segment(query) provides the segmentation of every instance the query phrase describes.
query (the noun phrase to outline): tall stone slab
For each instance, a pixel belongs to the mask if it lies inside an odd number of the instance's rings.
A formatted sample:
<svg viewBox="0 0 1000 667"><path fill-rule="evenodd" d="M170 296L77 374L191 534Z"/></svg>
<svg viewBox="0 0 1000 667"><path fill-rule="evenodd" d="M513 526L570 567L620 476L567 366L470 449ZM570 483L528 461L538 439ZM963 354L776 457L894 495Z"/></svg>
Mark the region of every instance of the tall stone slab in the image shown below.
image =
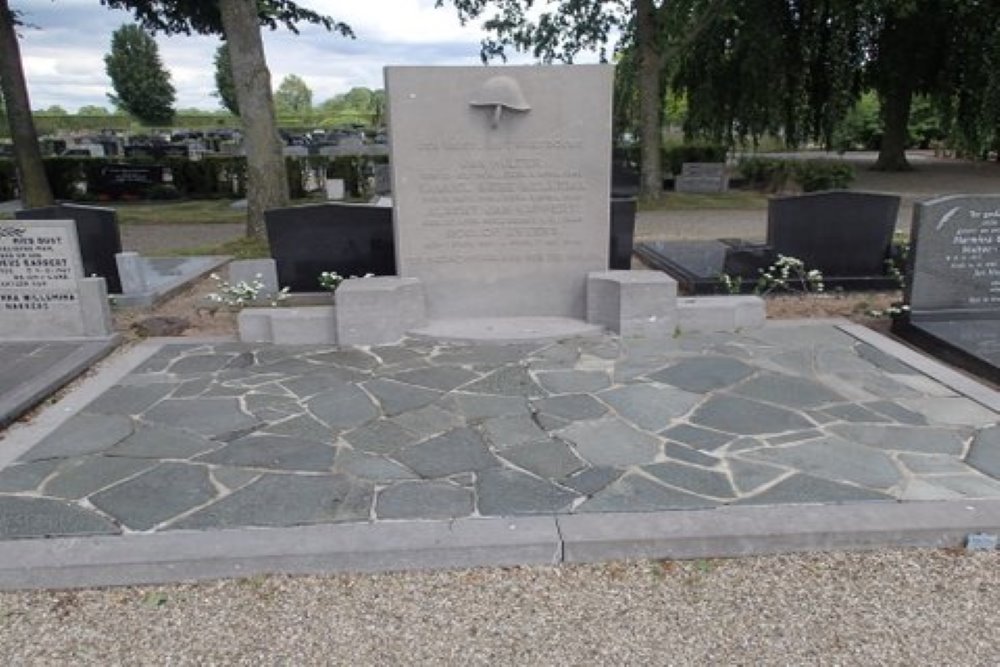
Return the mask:
<svg viewBox="0 0 1000 667"><path fill-rule="evenodd" d="M399 276L418 278L425 289L429 319L530 317L586 317L586 274L607 269L609 252L608 213L610 186L612 66L602 65L540 67L388 67L385 73L389 103L392 188L394 195L397 269Z"/></svg>
<svg viewBox="0 0 1000 667"><path fill-rule="evenodd" d="M110 315L108 309L106 287L102 278L85 278L82 264L75 223L71 220L0 221L0 339L30 340L60 338L106 336L110 335Z"/></svg>

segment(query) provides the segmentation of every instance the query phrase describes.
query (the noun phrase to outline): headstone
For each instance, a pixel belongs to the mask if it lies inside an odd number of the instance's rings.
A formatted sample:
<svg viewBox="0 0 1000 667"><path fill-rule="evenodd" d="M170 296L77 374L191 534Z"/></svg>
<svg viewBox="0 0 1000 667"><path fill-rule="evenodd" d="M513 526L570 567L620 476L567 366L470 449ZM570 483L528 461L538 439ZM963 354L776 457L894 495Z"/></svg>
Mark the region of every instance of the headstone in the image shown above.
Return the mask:
<svg viewBox="0 0 1000 667"><path fill-rule="evenodd" d="M400 276L418 278L426 291L428 317L432 320L547 316L582 319L586 316L586 274L608 269L608 204L610 196L611 94L613 67L603 65L549 67L390 67L386 69L396 226L396 256Z"/></svg>
<svg viewBox="0 0 1000 667"><path fill-rule="evenodd" d="M633 247L636 207L636 200L632 198L614 198L611 202L611 222L609 267L614 270L629 270L631 266L631 259Z"/></svg>
<svg viewBox="0 0 1000 667"><path fill-rule="evenodd" d="M325 190L327 200L338 201L343 200L345 195L345 184L344 179L330 178L325 180Z"/></svg>
<svg viewBox="0 0 1000 667"><path fill-rule="evenodd" d="M114 198L125 197L142 197L152 187L163 183L164 166L154 165L106 164L100 167L98 177L94 189L95 194Z"/></svg>
<svg viewBox="0 0 1000 667"><path fill-rule="evenodd" d="M675 178L675 191L689 193L719 193L728 191L728 179L725 163L682 163L682 173Z"/></svg>
<svg viewBox="0 0 1000 667"><path fill-rule="evenodd" d="M768 219L767 242L777 253L802 259L808 269L817 269L830 276L864 276L884 274L899 208L899 196L845 191L826 191L787 197L774 197L768 201Z"/></svg>
<svg viewBox="0 0 1000 667"><path fill-rule="evenodd" d="M393 245L392 208L333 203L326 203L268 210L265 214L265 224L272 257L276 260L278 284L283 287L288 286L294 292L314 292L322 290L318 282L319 274L325 271L335 271L345 277L370 273L377 275L396 275Z"/></svg>
<svg viewBox="0 0 1000 667"><path fill-rule="evenodd" d="M84 277L74 221L69 220L0 221L0 339L36 340L41 339L109 336L111 332L110 317L106 288L102 279Z"/></svg>
<svg viewBox="0 0 1000 667"><path fill-rule="evenodd" d="M1000 195L953 195L915 204L911 233L911 247L906 279L906 303L909 307L909 316L894 323L894 330L946 360L964 367L993 381L1000 381Z"/></svg>
<svg viewBox="0 0 1000 667"><path fill-rule="evenodd" d="M95 276L103 277L106 281L108 292L116 294L123 292L115 255L123 250L116 212L113 208L96 207L73 204L59 204L59 205L20 210L15 215L17 219L32 220L61 220L70 219L74 221L83 265L82 275L86 277Z"/></svg>
<svg viewBox="0 0 1000 667"><path fill-rule="evenodd" d="M386 163L373 165L374 175L374 193L379 196L383 196L390 195L392 191L391 182L391 169L390 165Z"/></svg>

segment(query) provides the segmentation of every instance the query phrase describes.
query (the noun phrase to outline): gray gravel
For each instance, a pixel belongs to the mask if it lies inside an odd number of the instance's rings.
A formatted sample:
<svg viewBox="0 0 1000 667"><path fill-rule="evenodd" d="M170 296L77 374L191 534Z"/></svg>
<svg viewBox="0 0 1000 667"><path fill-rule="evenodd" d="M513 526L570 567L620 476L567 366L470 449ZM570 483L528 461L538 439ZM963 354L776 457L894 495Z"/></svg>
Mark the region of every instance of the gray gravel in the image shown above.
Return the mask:
<svg viewBox="0 0 1000 667"><path fill-rule="evenodd" d="M962 552L902 550L878 553L843 553L682 562L642 562L595 565L321 577L268 577L195 585L79 591L0 594L0 664L454 664L778 664L997 665L1000 659L1000 553L966 555Z"/></svg>
<svg viewBox="0 0 1000 667"><path fill-rule="evenodd" d="M175 253L180 250L216 246L227 241L239 239L244 235L245 228L243 224L218 223L214 224L125 225L120 226L123 250L135 251L147 256L155 256L167 253Z"/></svg>

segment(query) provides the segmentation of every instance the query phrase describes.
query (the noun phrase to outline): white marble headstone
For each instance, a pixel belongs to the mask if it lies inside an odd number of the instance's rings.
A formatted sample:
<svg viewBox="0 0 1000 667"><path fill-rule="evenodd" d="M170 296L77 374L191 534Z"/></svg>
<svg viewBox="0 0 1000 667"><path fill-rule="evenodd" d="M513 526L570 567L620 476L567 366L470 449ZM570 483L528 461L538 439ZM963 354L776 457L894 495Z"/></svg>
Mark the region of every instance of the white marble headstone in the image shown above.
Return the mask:
<svg viewBox="0 0 1000 667"><path fill-rule="evenodd" d="M385 74L388 94L397 269L400 276L418 278L426 289L428 316L435 319L553 316L584 318L586 273L607 270L609 249L612 66L599 65L507 67L388 67Z"/></svg>

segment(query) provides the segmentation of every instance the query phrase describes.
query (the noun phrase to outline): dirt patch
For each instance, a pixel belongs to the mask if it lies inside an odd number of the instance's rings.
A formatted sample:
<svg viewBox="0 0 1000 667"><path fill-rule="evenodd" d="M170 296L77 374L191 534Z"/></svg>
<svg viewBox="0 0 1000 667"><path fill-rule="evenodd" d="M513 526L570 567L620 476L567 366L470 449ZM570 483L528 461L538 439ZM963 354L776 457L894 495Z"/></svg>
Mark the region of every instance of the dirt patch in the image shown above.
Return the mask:
<svg viewBox="0 0 1000 667"><path fill-rule="evenodd" d="M147 318L158 317L185 318L189 324L188 328L182 333L180 337L206 337L235 336L237 332L235 313L223 308L213 309L207 296L216 290L216 283L210 278L206 277L194 283L177 295L153 308L120 310L114 313L114 328L131 340L140 338L136 325Z"/></svg>

